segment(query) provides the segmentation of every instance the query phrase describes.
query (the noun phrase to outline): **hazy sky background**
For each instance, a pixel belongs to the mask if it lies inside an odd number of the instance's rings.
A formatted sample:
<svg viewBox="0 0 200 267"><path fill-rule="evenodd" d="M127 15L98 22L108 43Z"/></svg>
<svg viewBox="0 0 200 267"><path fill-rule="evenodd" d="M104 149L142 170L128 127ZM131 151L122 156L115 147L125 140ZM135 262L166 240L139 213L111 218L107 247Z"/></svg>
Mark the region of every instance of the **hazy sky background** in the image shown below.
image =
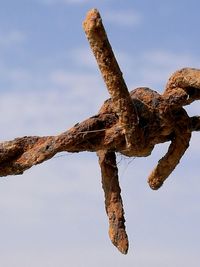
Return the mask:
<svg viewBox="0 0 200 267"><path fill-rule="evenodd" d="M105 99L109 97L82 29L82 23L88 10L94 7L99 8L111 43L125 77L129 89L139 86L148 86L162 93L168 77L177 69L188 66L200 68L200 55L199 18L200 2L196 0L185 1L135 0L120 1L108 0L96 1L82 0L0 0L0 111L1 141L7 140L26 135L52 135L62 132L76 123L96 113ZM129 253L125 256L121 254L112 246L107 234L108 228L104 207L103 193L101 187L100 172L96 155L92 153L70 154L63 154L39 166L33 167L21 176L12 176L1 178L0 187L0 267L67 267L100 267L104 266L127 267L135 266L140 267L196 267L200 260L200 234L199 227L200 223L199 142L199 134L194 134L189 148L180 164L159 191L152 191L145 180L160 158L166 153L168 144L158 146L150 157L131 159L118 156L122 192L124 203L127 229L130 245ZM199 114L198 103L189 109L190 114Z"/></svg>

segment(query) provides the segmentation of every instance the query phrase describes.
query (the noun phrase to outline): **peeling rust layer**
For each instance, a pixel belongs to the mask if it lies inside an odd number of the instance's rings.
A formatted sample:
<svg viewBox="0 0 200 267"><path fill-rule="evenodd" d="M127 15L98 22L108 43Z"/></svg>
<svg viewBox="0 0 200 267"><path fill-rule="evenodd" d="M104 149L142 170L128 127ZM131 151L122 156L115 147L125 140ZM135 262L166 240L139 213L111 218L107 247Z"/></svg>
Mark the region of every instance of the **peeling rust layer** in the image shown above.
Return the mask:
<svg viewBox="0 0 200 267"><path fill-rule="evenodd" d="M15 175L21 174L26 170L51 158L58 153L63 151L75 153L85 151L97 152L98 157L101 170L103 188L105 196L105 204L106 210L109 220L109 235L112 242L122 253L126 254L128 250L128 239L125 228L125 222L123 206L118 178L118 171L115 156L115 152L131 157L145 157L150 155L155 145L161 143L169 141L171 142L167 153L160 160L148 178L148 182L151 188L155 190L161 187L164 182L179 163L182 157L189 146L192 131L200 131L200 116L189 117L183 106L191 104L194 101L200 99L200 70L192 68L184 68L175 72L168 80L164 93L160 94L150 88L142 87L129 92L107 37L99 12L95 8L88 13L83 25L92 50L96 58L100 70L103 77L111 98L105 101L98 114L76 125L67 131L56 136L46 136L42 137L34 136L26 136L9 141L0 143L0 176Z"/></svg>

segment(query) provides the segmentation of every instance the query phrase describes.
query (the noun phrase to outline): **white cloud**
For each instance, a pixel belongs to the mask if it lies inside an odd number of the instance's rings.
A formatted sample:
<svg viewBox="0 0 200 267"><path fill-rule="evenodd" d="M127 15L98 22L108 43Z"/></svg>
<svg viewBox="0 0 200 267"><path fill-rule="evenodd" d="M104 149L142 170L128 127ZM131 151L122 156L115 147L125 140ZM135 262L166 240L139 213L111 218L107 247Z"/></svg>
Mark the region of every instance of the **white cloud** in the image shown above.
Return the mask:
<svg viewBox="0 0 200 267"><path fill-rule="evenodd" d="M8 46L13 45L24 42L25 38L26 38L24 33L20 31L16 30L13 30L9 32L4 33L6 32L0 32L0 46Z"/></svg>
<svg viewBox="0 0 200 267"><path fill-rule="evenodd" d="M44 73L22 69L10 69L1 67L2 78L0 83L2 88L7 84L7 90L1 90L1 110L0 123L2 127L0 140L11 139L18 136L27 135L42 135L55 134L65 130L73 125L78 121L82 121L92 115L96 115L100 107L108 96L107 90L103 83L101 76L97 74L70 71L66 69L57 69Z"/></svg>
<svg viewBox="0 0 200 267"><path fill-rule="evenodd" d="M105 12L103 16L106 22L107 21L118 25L125 26L135 26L139 25L142 21L142 15L138 12L134 10L128 9L126 10L110 10L107 12Z"/></svg>
<svg viewBox="0 0 200 267"><path fill-rule="evenodd" d="M142 64L141 69L141 74L143 78L147 84L149 83L154 85L163 85L163 88L167 82L168 79L175 71L184 67L194 67L199 68L199 60L191 54L180 52L174 52L162 50L157 49L159 50L149 51L147 52L142 55L141 60Z"/></svg>
<svg viewBox="0 0 200 267"><path fill-rule="evenodd" d="M96 70L98 67L93 54L90 48L88 47L79 47L70 51L70 54L69 52L68 57L72 60L79 66L81 66L85 68L90 68L94 70Z"/></svg>
<svg viewBox="0 0 200 267"><path fill-rule="evenodd" d="M180 68L187 67L191 67L191 66L195 67L199 66L199 62L198 59L191 54L187 53L179 52L174 52L162 50L157 49L159 50L150 51L145 53L144 52L143 59L151 63L155 66L163 68L174 69L174 71Z"/></svg>
<svg viewBox="0 0 200 267"><path fill-rule="evenodd" d="M90 74L86 73L76 73L72 72L70 73L62 69L53 71L50 76L53 82L58 85L64 86L68 85L70 86L74 85L75 82L76 86L81 86L86 84L89 82L94 81L94 76Z"/></svg>
<svg viewBox="0 0 200 267"><path fill-rule="evenodd" d="M16 83L18 84L30 82L32 78L32 74L27 70L22 68L17 68L13 69L10 69L8 74L7 71L4 70L5 75L4 78L5 79L7 75L7 79L8 79L12 82L16 84ZM17 85L16 87L18 87Z"/></svg>
<svg viewBox="0 0 200 267"><path fill-rule="evenodd" d="M164 90L164 86L166 85L168 79L171 75L175 71L184 67L193 67L199 68L199 59L192 54L188 53L170 51L159 49L155 50L146 51L133 55L128 54L127 52L121 51L116 51L116 55L120 66L123 73L129 84L132 84L131 89L139 86L146 86L156 90Z"/></svg>
<svg viewBox="0 0 200 267"><path fill-rule="evenodd" d="M91 1L89 0L42 0L43 3L46 4L50 5L61 4L73 5L74 4L84 4ZM40 2L41 4L41 1Z"/></svg>
<svg viewBox="0 0 200 267"><path fill-rule="evenodd" d="M69 92L69 95L73 95L74 100L74 104L75 103L79 101L82 101L82 105L84 102L85 104L90 106L91 112L93 109L95 105L96 109L96 113L97 112L99 108L103 103L103 101L109 98L106 87L104 84L100 74L99 73L93 74L89 72L71 72L63 69L53 71L50 76L50 80L51 80L55 87L59 87L64 88Z"/></svg>

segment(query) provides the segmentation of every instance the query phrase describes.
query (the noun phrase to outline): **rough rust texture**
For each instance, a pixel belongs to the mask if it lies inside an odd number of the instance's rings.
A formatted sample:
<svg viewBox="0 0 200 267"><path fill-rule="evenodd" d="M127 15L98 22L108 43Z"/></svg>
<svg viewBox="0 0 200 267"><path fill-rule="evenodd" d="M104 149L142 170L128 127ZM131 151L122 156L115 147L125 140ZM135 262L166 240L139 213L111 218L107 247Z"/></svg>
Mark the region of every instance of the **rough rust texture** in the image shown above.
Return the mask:
<svg viewBox="0 0 200 267"><path fill-rule="evenodd" d="M111 97L103 105L98 114L76 125L67 131L59 135L55 136L38 137L34 136L17 138L11 141L0 143L0 176L14 175L21 174L26 170L33 166L51 158L57 153L63 151L75 153L75 152L88 151L97 152L101 169L103 189L105 196L105 206L109 221L109 235L112 242L122 253L126 254L128 250L128 238L125 229L125 223L121 192L118 179L118 171L115 156L115 152L132 157L145 157L150 155L155 145L168 141L172 141L165 156L161 158L157 165L148 178L148 183L152 189L158 189L176 167L189 145L192 131L200 131L200 116L189 117L183 106L190 104L194 101L200 99L200 70L191 68L185 68L175 72L170 78L162 95L146 87L137 88L129 93L114 55L108 40L98 11L95 9L89 12L84 23L84 28L90 44Z"/></svg>
<svg viewBox="0 0 200 267"><path fill-rule="evenodd" d="M126 254L128 250L128 237L125 230L125 222L124 213L121 195L120 196L121 190L119 185L118 176L118 170L116 161L116 157L114 152L104 151L98 151L97 154L99 157L99 162L101 169L102 179L102 183L103 189L105 193L105 204L106 210L109 220L109 235L112 242L123 254Z"/></svg>
<svg viewBox="0 0 200 267"><path fill-rule="evenodd" d="M114 104L115 110L119 116L119 126L124 130L126 140L126 144L128 148L132 146L136 148L138 144L141 140L140 128L138 126L138 119L137 112L132 102L129 94L128 89L123 78L123 75L120 69L113 52L109 42L99 13L97 9L93 9L89 11L83 24L84 29L90 45L97 62L103 78L105 82L111 97ZM134 132L134 138L132 137Z"/></svg>

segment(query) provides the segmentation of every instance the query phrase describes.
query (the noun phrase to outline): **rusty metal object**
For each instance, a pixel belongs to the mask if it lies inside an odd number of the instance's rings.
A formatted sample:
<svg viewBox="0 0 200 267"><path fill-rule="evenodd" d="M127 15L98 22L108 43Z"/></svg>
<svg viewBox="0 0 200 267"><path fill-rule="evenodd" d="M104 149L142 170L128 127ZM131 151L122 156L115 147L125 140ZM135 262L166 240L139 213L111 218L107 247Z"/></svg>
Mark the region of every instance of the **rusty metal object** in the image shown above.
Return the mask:
<svg viewBox="0 0 200 267"><path fill-rule="evenodd" d="M111 98L105 101L98 114L76 125L67 131L57 136L47 136L43 137L33 136L17 138L11 141L0 143L0 176L23 174L24 171L51 158L57 153L64 151L69 152L76 152L87 151L96 152L98 156L102 175L102 181L105 197L105 206L109 221L109 235L112 242L122 253L126 254L128 250L128 239L125 228L125 220L120 188L118 178L118 171L115 156L115 151L130 157L145 157L150 155L155 145L163 142L172 141L165 156L161 158L157 165L148 178L148 182L151 188L155 190L161 186L175 168L188 147L190 140L192 131L200 131L200 116L189 117L183 106L191 104L194 101L200 99L200 69L185 68L175 72L168 80L164 93L160 94L146 87L142 87L129 92L123 79L122 74L110 45L98 11L93 8L88 14L84 23L84 28L94 54L108 90L110 94Z"/></svg>
<svg viewBox="0 0 200 267"><path fill-rule="evenodd" d="M105 202L106 212L108 216L109 220L109 235L112 242L123 254L126 254L128 250L128 237L125 230L125 222L123 206L121 195L121 190L119 185L118 176L118 170L116 161L116 157L114 152L106 151L100 151L96 152L99 157L99 164L101 168L102 180L102 184L105 195Z"/></svg>

